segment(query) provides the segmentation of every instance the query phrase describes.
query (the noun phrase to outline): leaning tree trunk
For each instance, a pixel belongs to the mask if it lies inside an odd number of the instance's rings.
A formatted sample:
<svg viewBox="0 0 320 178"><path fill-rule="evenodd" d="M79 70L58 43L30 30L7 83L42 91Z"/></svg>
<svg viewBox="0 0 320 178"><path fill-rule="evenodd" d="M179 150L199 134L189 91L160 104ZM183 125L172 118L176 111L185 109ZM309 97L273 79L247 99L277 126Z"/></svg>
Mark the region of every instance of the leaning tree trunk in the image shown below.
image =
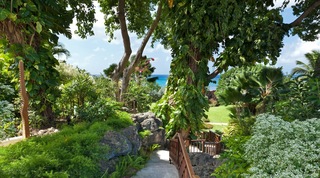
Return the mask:
<svg viewBox="0 0 320 178"><path fill-rule="evenodd" d="M118 9L118 15L120 26L121 33L123 42L124 50L125 50L123 56L121 60L117 66L113 74L112 75L112 79L116 84L116 92L115 90L116 99L117 101L121 101L121 90L119 86L119 83L120 77L128 64L129 58L132 52L130 40L127 27L125 15L125 0L119 0Z"/></svg>
<svg viewBox="0 0 320 178"><path fill-rule="evenodd" d="M121 32L125 52L120 62L114 72L112 76L113 81L115 81L117 85L116 93L116 97L118 101L123 101L124 99L124 95L127 91L128 86L129 86L130 79L135 67L138 65L141 59L142 54L147 43L158 24L162 11L162 7L161 0L159 3L156 17L152 24L151 25L140 46L137 52L135 59L131 62L129 66L127 67L129 60L129 58L132 52L130 40L127 27L125 16L125 0L119 0L118 9L118 14ZM119 87L119 80L122 73L122 79L121 90Z"/></svg>
<svg viewBox="0 0 320 178"><path fill-rule="evenodd" d="M29 123L28 116L28 96L26 92L25 82L24 73L24 66L22 61L20 59L19 64L20 82L20 92L21 96L22 104L20 112L22 120L22 132L23 138L26 138L30 137Z"/></svg>

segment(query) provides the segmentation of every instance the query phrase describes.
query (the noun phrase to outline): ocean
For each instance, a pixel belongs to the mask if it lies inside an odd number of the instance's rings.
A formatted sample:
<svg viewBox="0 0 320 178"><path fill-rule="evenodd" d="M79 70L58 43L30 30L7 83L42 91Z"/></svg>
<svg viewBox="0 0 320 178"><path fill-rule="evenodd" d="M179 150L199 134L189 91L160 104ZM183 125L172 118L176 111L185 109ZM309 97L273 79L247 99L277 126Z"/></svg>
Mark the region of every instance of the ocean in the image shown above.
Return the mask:
<svg viewBox="0 0 320 178"><path fill-rule="evenodd" d="M154 74L156 75L152 75L149 77L158 77L157 81L156 79L157 85L158 83L161 87L165 87L166 86L167 78L168 80L168 75L160 75ZM210 91L212 90L216 90L218 82L220 78L220 75L219 75L213 79L215 80L213 81L216 81L216 83L211 82L209 85L209 89Z"/></svg>

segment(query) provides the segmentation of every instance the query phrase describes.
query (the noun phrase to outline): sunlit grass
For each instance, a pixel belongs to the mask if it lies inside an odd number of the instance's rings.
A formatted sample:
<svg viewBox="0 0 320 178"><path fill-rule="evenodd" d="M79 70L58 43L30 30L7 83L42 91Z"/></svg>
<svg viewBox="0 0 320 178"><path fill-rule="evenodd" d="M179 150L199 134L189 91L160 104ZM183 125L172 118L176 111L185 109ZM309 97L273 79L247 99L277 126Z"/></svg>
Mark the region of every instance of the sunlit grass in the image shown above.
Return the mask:
<svg viewBox="0 0 320 178"><path fill-rule="evenodd" d="M209 121L215 123L228 123L230 119L230 113L231 113L229 109L233 107L232 105L227 105L229 106L222 106L214 107L210 107L209 111L207 113Z"/></svg>

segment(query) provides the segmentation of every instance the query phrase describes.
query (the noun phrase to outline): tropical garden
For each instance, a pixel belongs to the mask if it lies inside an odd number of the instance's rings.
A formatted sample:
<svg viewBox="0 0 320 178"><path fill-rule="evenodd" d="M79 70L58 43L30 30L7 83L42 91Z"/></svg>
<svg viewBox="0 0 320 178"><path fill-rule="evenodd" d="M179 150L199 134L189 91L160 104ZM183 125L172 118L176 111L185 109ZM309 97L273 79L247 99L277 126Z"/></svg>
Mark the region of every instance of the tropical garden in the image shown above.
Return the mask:
<svg viewBox="0 0 320 178"><path fill-rule="evenodd" d="M288 0L284 0L281 6L275 8L273 0L241 1L232 0L218 1L156 0L130 1L97 0L105 17L105 29L110 41L114 40L114 33L120 29L123 45L123 55L118 64L113 64L99 76L93 76L84 70L77 68L57 59L59 55L69 55L68 50L58 41L61 35L72 38L71 25L76 20L76 34L83 38L94 35L92 30L95 19L95 8L92 0L2 0L0 7L0 139L18 136L20 130L25 137L31 136L27 129L56 127L62 130L51 137L33 137L24 142L0 149L0 177L124 177L126 167L140 169L147 159L143 153L137 157L124 157L114 175L105 175L96 164L102 149L97 142L107 130L118 130L133 124L130 118L129 112L143 112L151 110L163 120L168 138L180 131L185 139L204 129L204 121L208 116L209 104L205 94L208 85L217 75L221 74L216 93L219 105L228 105L231 113L228 127L224 132L223 140L227 149L221 157L226 161L212 174L217 177L320 177L320 141L320 50L314 50L306 54L307 63L299 61L290 75L284 75L281 68L272 67L281 53L284 36L298 35L303 41L313 41L319 38L320 0L297 0L293 3ZM171 51L172 60L170 73L165 90L147 78L155 71L148 57L143 54L148 41L162 44ZM286 24L281 13L290 4L296 19ZM130 38L132 33L143 39L137 51L132 52ZM210 60L215 70L210 72L208 66Z"/></svg>

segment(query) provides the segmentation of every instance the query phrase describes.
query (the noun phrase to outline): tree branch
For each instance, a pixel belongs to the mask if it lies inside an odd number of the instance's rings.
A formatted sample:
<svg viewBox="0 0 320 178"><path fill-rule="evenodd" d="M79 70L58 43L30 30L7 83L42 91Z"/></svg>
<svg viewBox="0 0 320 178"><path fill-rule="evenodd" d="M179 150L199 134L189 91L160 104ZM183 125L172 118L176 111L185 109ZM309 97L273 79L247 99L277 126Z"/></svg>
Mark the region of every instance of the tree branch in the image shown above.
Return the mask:
<svg viewBox="0 0 320 178"><path fill-rule="evenodd" d="M130 64L124 71L122 85L121 96L122 98L122 94L126 92L127 88L130 78L131 74L133 73L134 69L139 63L141 59L143 51L144 51L145 47L151 36L158 24L159 23L162 11L162 1L160 1L158 5L158 7L155 20L153 22L150 27L141 44L136 54L135 58ZM119 99L122 100L122 99L123 98Z"/></svg>
<svg viewBox="0 0 320 178"><path fill-rule="evenodd" d="M320 0L316 0L310 7L307 8L309 9L307 9L295 20L291 23L288 25L292 28L293 27L299 26L304 18L308 16L311 12L319 6L320 6Z"/></svg>
<svg viewBox="0 0 320 178"><path fill-rule="evenodd" d="M130 56L132 52L131 46L130 44L130 40L127 27L125 16L125 0L119 0L118 3L118 16L120 24L121 33L123 41L124 49L125 51L122 58L113 74L112 79L117 82L119 79L128 62Z"/></svg>
<svg viewBox="0 0 320 178"><path fill-rule="evenodd" d="M207 79L210 80L214 78L221 72L219 68L217 69L213 72L210 74L209 74Z"/></svg>

